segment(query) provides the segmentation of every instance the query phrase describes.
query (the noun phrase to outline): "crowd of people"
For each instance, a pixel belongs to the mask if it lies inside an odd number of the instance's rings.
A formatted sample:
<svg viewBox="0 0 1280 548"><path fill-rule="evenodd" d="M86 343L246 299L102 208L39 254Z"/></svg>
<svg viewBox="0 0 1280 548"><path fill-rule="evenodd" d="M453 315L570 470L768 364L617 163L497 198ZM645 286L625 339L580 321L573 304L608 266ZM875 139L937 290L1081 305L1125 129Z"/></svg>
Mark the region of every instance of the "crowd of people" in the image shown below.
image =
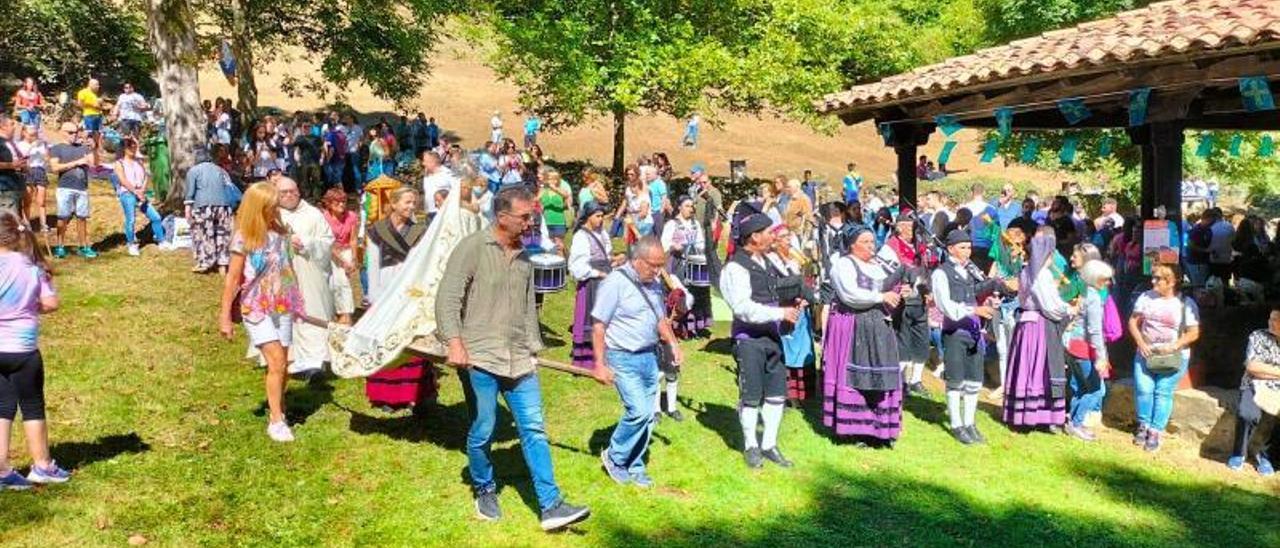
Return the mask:
<svg viewBox="0 0 1280 548"><path fill-rule="evenodd" d="M465 451L478 516L500 519L491 455L498 395L508 403L531 474L544 529L555 530L586 518L590 509L568 503L555 483L535 363L543 348L540 321L543 290L533 279L548 264L560 264L575 283L571 365L617 390L623 411L600 462L609 479L650 488L645 457L655 426L663 417L683 421L678 397L684 340L712 337L714 287L729 307L745 464L792 467L778 440L786 409L816 403L831 437L890 449L903 434L904 400L929 396L922 377L931 366L944 381L948 431L962 445L986 443L975 419L990 353L1000 364L991 397L1002 404L1001 421L1013 430L1064 433L1087 443L1115 371L1108 347L1128 336L1137 351L1131 367L1135 391L1135 444L1150 452L1160 449L1172 413L1173 395L1201 331L1198 300L1183 295L1183 287L1208 288L1212 278L1244 295L1250 284L1269 285L1277 248L1260 219L1249 217L1233 228L1215 207L1173 233L1182 261L1154 261L1142 251L1142 221L1119 214L1116 201L1107 199L1092 219L1072 196L1020 196L1007 184L993 200L976 184L962 203L933 190L913 205L888 188L869 188L852 162L833 200L807 171L802 178L777 177L730 204L702 165L690 166L686 192L673 196L674 168L665 153L646 154L624 168L617 188L604 173L588 170L571 182L546 160L538 143L541 120L527 117L522 145L504 136L501 115L495 112L490 140L468 153L425 115L363 125L353 116L331 112L245 120L226 99L210 103L208 142L187 174L183 216L191 227L193 271L225 273L218 328L229 339L242 324L253 357L266 367L267 435L279 443L296 439L285 415L284 389L290 375L314 378L327 361L329 323L351 324L359 308L377 303L452 196L483 228L464 238L449 257L436 300L437 336L461 379L472 418ZM21 331L0 340L0 485L15 489L69 478L48 456L42 400L42 364L35 337L38 315L57 308L49 264L38 246L48 174L57 173L57 229L51 255L66 257L65 230L75 220L81 257L94 257L84 223L89 216L88 181L105 173L118 192L129 254L139 254L133 217L143 212L156 242L170 241L148 193L149 171L127 118L113 111L126 136L108 165L99 140L107 107L94 80L79 97L82 121L61 128L68 142L47 147L39 123L22 114L22 141L14 141L14 119L0 120L0 329ZM1267 329L1251 336L1244 389L1263 411L1242 415L1230 467L1240 468L1260 412L1275 413L1267 397L1280 390L1279 311ZM437 396L436 366L417 357L366 379L370 405L423 412ZM20 408L35 462L26 478L7 465L8 432ZM1269 446L1256 456L1260 473L1270 473Z"/></svg>

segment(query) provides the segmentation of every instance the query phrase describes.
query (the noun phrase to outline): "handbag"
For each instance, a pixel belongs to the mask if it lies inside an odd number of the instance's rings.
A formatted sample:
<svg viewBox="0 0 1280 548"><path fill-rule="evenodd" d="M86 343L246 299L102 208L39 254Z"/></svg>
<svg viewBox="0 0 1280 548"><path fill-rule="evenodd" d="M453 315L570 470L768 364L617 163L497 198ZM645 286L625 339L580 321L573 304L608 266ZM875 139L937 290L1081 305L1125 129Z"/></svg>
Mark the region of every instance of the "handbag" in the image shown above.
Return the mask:
<svg viewBox="0 0 1280 548"><path fill-rule="evenodd" d="M1147 369L1153 373L1162 374L1170 374L1175 373L1180 370L1183 364L1182 351L1176 350L1172 352L1164 354L1153 354L1147 358ZM1176 336L1181 337L1185 325L1187 304L1183 297L1181 312L1181 316Z"/></svg>
<svg viewBox="0 0 1280 548"><path fill-rule="evenodd" d="M659 366L665 369L669 364L674 365L674 356L669 346L659 338L659 342L656 347L657 359ZM640 295L655 316L659 325L664 318L664 315L660 314L649 298L645 295L645 291L638 281L623 270L622 275L632 283L635 288L639 291Z"/></svg>

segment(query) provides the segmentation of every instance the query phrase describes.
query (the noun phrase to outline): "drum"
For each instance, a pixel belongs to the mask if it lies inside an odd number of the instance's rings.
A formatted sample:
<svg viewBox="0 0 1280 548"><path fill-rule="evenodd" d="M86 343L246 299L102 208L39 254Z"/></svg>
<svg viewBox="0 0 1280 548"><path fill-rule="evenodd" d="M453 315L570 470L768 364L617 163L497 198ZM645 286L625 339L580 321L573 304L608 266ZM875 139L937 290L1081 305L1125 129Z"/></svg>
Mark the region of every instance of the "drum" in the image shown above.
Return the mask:
<svg viewBox="0 0 1280 548"><path fill-rule="evenodd" d="M683 277L686 284L690 286L699 287L709 287L711 283L706 256L699 254L689 254L685 256Z"/></svg>
<svg viewBox="0 0 1280 548"><path fill-rule="evenodd" d="M557 292L563 289L566 285L567 263L565 259L559 255L547 253L533 255L530 259L533 266L533 278L535 292L541 294Z"/></svg>

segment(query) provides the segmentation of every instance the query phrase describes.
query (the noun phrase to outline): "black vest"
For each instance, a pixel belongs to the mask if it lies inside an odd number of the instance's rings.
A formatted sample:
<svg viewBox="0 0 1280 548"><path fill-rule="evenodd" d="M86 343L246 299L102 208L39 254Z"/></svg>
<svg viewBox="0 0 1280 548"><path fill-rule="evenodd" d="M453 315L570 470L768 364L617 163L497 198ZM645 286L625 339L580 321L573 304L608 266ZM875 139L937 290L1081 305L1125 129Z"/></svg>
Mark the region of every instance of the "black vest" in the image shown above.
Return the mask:
<svg viewBox="0 0 1280 548"><path fill-rule="evenodd" d="M747 270L750 276L751 296L752 301L762 304L776 306L779 301L777 293L777 283L781 275L767 260L768 267L763 267L750 258L749 254L744 251L737 251L731 261Z"/></svg>
<svg viewBox="0 0 1280 548"><path fill-rule="evenodd" d="M940 267L945 274L947 278L951 301L973 306L977 306L976 297L976 286L979 281L970 276L967 277L959 271L957 265L953 262L949 261Z"/></svg>

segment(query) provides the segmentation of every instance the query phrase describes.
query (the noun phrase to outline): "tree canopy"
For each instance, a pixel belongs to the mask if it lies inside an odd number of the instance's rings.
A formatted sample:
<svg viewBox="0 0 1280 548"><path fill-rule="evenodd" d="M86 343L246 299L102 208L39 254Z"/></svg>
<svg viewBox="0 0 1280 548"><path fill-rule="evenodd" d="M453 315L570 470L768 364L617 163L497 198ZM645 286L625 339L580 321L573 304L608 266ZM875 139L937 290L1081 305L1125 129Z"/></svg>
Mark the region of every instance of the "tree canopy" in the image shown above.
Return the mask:
<svg viewBox="0 0 1280 548"><path fill-rule="evenodd" d="M16 79L33 76L49 89L68 88L82 84L92 75L112 81L131 81L143 91L153 91L157 88L150 78L156 63L147 48L143 16L119 3L106 0L0 0L0 12L6 16L6 36L0 43L0 76Z"/></svg>

